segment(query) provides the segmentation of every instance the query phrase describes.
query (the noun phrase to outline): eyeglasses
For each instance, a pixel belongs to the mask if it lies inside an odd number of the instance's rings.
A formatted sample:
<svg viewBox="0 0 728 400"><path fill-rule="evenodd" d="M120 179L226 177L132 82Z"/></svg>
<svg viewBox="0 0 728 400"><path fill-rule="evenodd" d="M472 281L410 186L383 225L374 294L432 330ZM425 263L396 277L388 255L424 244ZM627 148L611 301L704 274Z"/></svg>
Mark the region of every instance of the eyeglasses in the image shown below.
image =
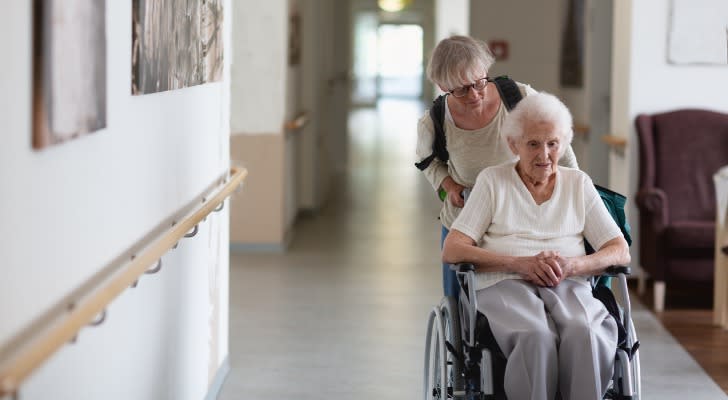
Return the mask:
<svg viewBox="0 0 728 400"><path fill-rule="evenodd" d="M459 98L466 96L469 92L471 87L478 91L484 89L488 82L490 81L488 77L484 77L475 81L474 83L467 85L462 86L448 91L448 93L452 94L454 97Z"/></svg>

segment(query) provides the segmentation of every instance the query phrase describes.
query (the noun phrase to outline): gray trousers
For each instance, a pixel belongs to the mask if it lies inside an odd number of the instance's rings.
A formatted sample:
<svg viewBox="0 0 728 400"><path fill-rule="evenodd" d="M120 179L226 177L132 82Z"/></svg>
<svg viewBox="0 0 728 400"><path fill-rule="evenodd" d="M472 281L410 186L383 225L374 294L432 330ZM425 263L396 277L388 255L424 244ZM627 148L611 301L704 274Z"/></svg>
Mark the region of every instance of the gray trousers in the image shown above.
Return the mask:
<svg viewBox="0 0 728 400"><path fill-rule="evenodd" d="M553 288L539 287L522 280L507 279L487 288L477 291L477 307L488 318L491 329L497 342L507 359L504 384L506 394L510 400L532 399L553 400L558 390L564 400L571 399L577 400L602 399L612 375L617 343L617 330L616 323L601 302L593 297L589 286L566 279Z"/></svg>

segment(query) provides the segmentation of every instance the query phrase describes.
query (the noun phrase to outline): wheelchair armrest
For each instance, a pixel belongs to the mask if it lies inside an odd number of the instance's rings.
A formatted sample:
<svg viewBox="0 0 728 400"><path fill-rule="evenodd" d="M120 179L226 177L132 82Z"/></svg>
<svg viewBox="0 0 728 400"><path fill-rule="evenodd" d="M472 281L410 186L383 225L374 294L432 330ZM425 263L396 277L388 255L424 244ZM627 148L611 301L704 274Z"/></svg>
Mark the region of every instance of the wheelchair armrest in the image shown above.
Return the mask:
<svg viewBox="0 0 728 400"><path fill-rule="evenodd" d="M475 270L475 266L471 263L459 263L457 264L450 264L449 266L451 270L458 272L476 271Z"/></svg>
<svg viewBox="0 0 728 400"><path fill-rule="evenodd" d="M603 275L612 276L618 276L619 274L630 275L631 273L631 268L627 266L621 266L613 265L615 266L610 266L606 268Z"/></svg>

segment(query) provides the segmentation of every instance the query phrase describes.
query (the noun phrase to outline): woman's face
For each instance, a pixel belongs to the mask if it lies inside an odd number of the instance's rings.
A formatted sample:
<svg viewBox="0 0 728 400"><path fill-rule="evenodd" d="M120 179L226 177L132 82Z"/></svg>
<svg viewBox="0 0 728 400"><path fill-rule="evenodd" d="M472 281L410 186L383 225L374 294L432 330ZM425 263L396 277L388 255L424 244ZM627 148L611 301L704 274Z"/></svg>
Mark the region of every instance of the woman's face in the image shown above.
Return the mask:
<svg viewBox="0 0 728 400"><path fill-rule="evenodd" d="M518 163L522 173L532 180L541 182L546 180L552 175L556 173L559 159L562 136L557 132L553 123L541 121L537 122L527 121L524 125L524 134L519 138L515 139L509 139L509 145L512 151L518 155L520 159Z"/></svg>
<svg viewBox="0 0 728 400"><path fill-rule="evenodd" d="M452 93L450 97L461 106L476 108L474 107L480 107L485 97L490 85L483 79L487 76L487 72L476 74L471 74L469 75L481 77L475 81L467 81L467 79L461 79L460 86L449 88L440 87L443 91ZM464 96L459 97L455 94L458 92L462 92L463 88L467 90Z"/></svg>

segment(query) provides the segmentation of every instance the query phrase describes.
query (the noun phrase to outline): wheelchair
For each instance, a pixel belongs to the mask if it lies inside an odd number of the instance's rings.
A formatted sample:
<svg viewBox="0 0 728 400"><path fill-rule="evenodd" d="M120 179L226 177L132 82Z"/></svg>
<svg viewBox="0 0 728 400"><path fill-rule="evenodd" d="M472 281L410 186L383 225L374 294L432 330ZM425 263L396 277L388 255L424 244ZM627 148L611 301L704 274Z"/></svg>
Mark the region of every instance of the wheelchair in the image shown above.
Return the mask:
<svg viewBox="0 0 728 400"><path fill-rule="evenodd" d="M506 358L500 350L490 330L486 316L477 310L474 266L470 264L450 265L455 269L460 286L459 301L447 295L433 309L428 317L424 364L424 399L500 400L506 398L503 387ZM608 268L604 274L591 279L593 294L602 301L618 323L620 332L619 344L616 350L613 376L604 399L641 399L639 348L639 343L631 317L631 309L626 277L631 272L628 267L614 266ZM612 280L617 282L618 302L611 291Z"/></svg>

